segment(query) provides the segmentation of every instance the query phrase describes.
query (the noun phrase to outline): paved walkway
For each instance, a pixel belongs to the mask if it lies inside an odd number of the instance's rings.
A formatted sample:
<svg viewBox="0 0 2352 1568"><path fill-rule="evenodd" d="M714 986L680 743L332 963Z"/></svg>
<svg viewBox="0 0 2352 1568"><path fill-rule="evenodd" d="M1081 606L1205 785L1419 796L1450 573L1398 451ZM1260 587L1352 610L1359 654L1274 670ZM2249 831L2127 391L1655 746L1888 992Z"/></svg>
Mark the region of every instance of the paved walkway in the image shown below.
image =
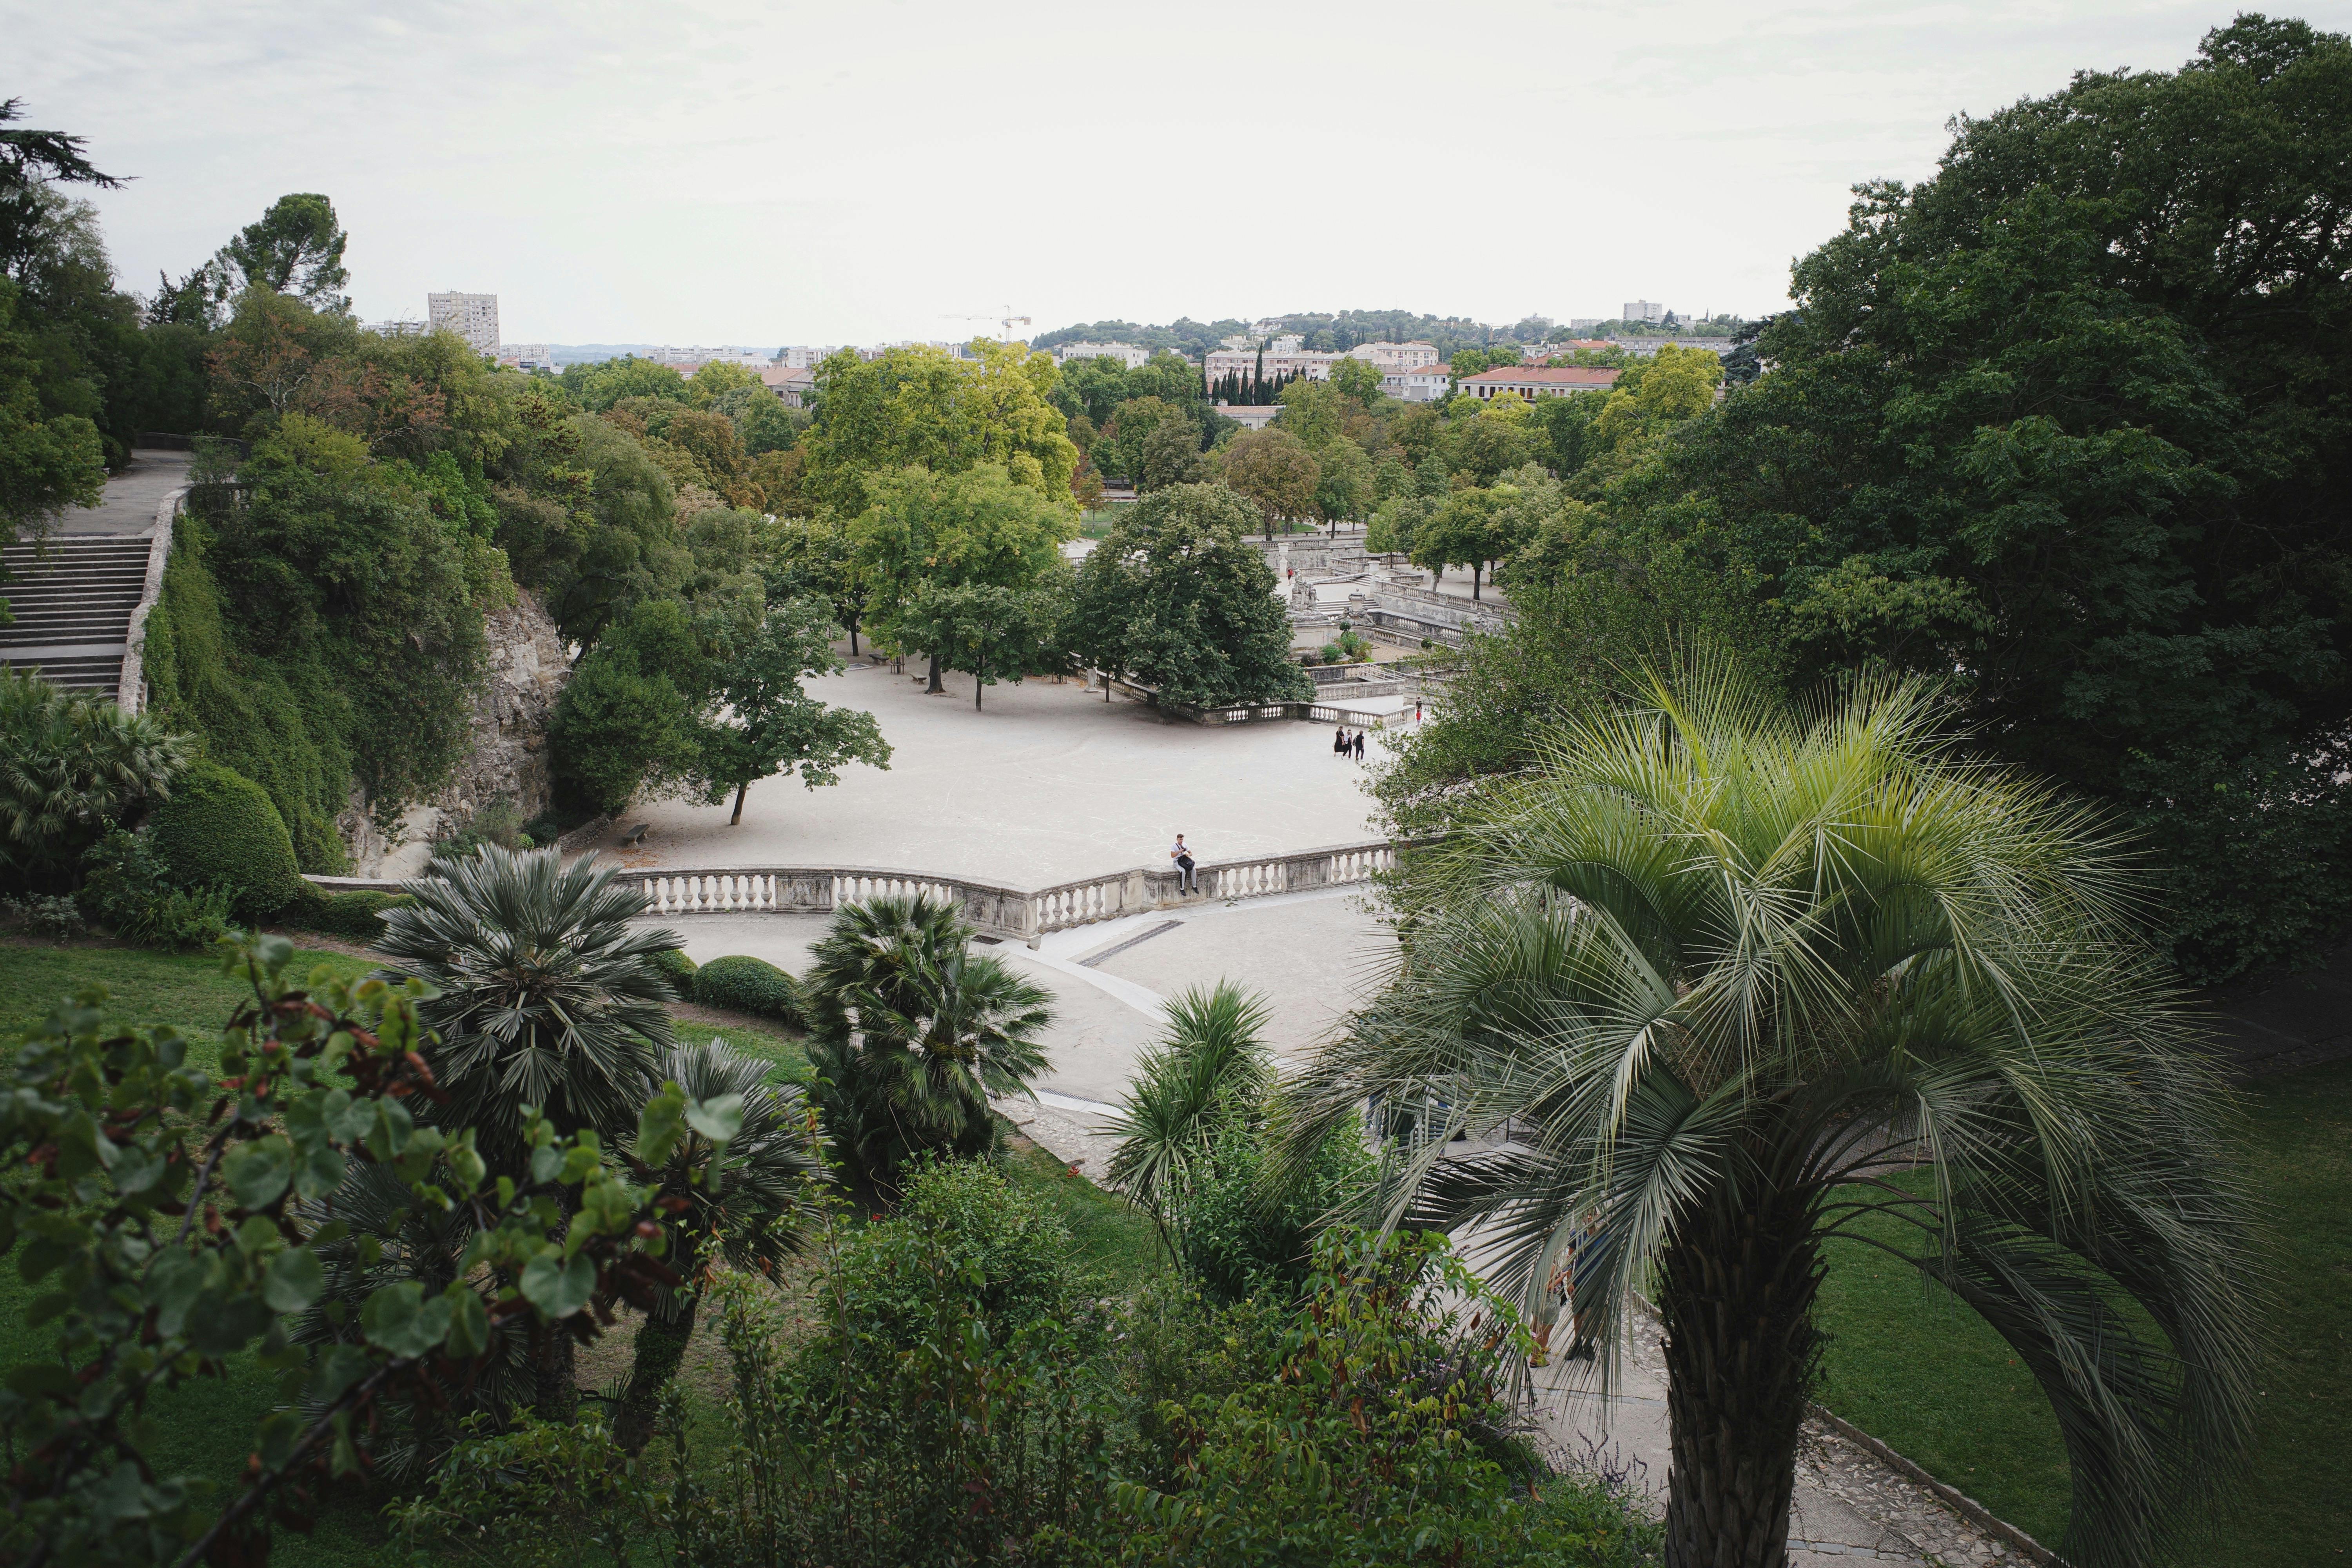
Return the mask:
<svg viewBox="0 0 2352 1568"><path fill-rule="evenodd" d="M54 531L73 534L136 534L151 532L156 525L158 509L165 494L185 484L189 456L186 452L137 449L124 472L109 476L100 505L89 508L68 508L58 520Z"/></svg>
<svg viewBox="0 0 2352 1568"><path fill-rule="evenodd" d="M837 784L812 791L789 778L752 785L740 826L727 826L731 801L713 806L656 801L633 813L655 829L643 850L621 855L630 867L856 866L974 878L1031 889L1163 861L1174 834L1185 832L1202 859L1228 859L1363 841L1375 837L1362 784L1369 770L1332 757L1330 727L1296 722L1216 728L1167 722L1144 706L1051 680L990 686L975 713L971 677L950 674L947 696L925 697L915 673L895 674L887 664L808 683L819 697L874 712L895 753L887 772L853 763Z"/></svg>
<svg viewBox="0 0 2352 1568"><path fill-rule="evenodd" d="M1955 1514L1931 1492L1819 1422L1809 1422L1801 1440L1789 1544L1791 1568L1822 1568L1854 1563L1902 1564L1906 1568L1952 1568L2019 1560L2019 1552ZM1558 1358L1534 1374L1538 1424L1552 1447L1582 1469L1621 1480L1657 1515L1663 1514L1671 1458L1660 1325L1644 1315L1617 1366L1615 1383L1604 1394L1596 1364Z"/></svg>

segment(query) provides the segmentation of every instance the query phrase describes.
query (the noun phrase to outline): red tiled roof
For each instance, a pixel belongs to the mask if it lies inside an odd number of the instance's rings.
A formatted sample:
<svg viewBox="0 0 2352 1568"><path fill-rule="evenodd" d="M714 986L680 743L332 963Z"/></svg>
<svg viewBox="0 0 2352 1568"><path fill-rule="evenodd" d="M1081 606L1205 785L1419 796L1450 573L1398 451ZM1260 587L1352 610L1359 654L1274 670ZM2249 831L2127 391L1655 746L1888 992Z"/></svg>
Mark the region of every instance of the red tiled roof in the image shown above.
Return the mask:
<svg viewBox="0 0 2352 1568"><path fill-rule="evenodd" d="M1491 369L1464 379L1463 384L1524 384L1603 387L1612 386L1622 373L1614 368L1522 366L1517 368Z"/></svg>

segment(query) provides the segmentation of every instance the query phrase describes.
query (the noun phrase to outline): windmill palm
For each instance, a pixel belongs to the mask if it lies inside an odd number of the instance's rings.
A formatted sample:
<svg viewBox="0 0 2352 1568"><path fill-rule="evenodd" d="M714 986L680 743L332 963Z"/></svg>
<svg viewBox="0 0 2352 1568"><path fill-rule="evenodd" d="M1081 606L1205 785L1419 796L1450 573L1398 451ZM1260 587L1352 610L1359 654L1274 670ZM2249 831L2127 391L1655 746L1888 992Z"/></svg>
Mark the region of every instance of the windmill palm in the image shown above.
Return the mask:
<svg viewBox="0 0 2352 1568"><path fill-rule="evenodd" d="M1874 685L1805 716L1744 697L1730 679L1703 672L1652 686L1655 708L1604 710L1568 727L1528 776L1507 783L1433 862L1396 983L1314 1069L1302 1091L1309 1122L1334 1120L1369 1093L1438 1107L1454 1129L1513 1133L1498 1149L1449 1159L1442 1134L1396 1169L1391 1215L1474 1230L1473 1245L1531 1307L1571 1233L1598 1236L1577 1260L1579 1306L1621 1333L1635 1287L1653 1289L1665 1324L1672 1446L1667 1562L1766 1566L1784 1562L1795 1445L1822 1340L1812 1317L1825 1241L1842 1236L1887 1248L1989 1321L2047 1391L2072 1460L2071 1559L2086 1566L2146 1562L2179 1510L2226 1473L2249 1428L2255 1264L2230 1145L2231 1106L2159 964L2130 925L2131 883L2093 820L2042 787L1968 761L1940 736L1922 687ZM1870 1215L1900 1221L1908 1244L1887 1246Z"/></svg>
<svg viewBox="0 0 2352 1568"><path fill-rule="evenodd" d="M522 1178L529 1170L525 1108L537 1108L560 1131L593 1130L609 1145L626 1138L658 1082L655 1070L671 1041L668 980L654 955L682 945L675 931L631 929L646 902L589 856L566 867L555 849L516 852L488 844L471 855L437 863L436 874L406 884L415 905L384 910L384 931L375 945L390 979L422 978L436 991L418 1010L436 1037L425 1054L445 1099L424 1112L436 1124L475 1129L478 1148L492 1173ZM543 1416L567 1420L576 1405L572 1338L550 1333L538 1345L536 1407Z"/></svg>
<svg viewBox="0 0 2352 1568"><path fill-rule="evenodd" d="M655 1086L659 1055L670 1046L669 982L654 955L682 945L675 931L631 928L646 901L589 856L566 867L556 850L510 851L488 844L471 855L438 863L437 874L405 885L415 905L383 911L384 931L375 945L392 979L421 978L438 991L418 1009L438 1038L428 1055L437 1083L449 1098L429 1113L438 1122L476 1127L479 1147L494 1171L520 1175L527 1154L521 1141L525 1107L537 1107L562 1131L592 1128L609 1142L627 1135Z"/></svg>
<svg viewBox="0 0 2352 1568"><path fill-rule="evenodd" d="M850 1157L874 1179L887 1182L907 1157L924 1151L969 1154L985 1151L995 1140L988 1097L1022 1092L1047 1063L1038 1038L1054 1016L1047 994L992 956L974 956L968 951L972 931L948 903L916 896L887 896L837 910L828 934L815 945L803 984L810 1023L809 1055L819 1074L819 1098L830 1127Z"/></svg>
<svg viewBox="0 0 2352 1568"><path fill-rule="evenodd" d="M651 1174L669 1212L667 1258L682 1279L638 1329L630 1373L615 1424L615 1439L633 1453L649 1437L662 1387L677 1371L692 1334L705 1279L716 1263L768 1273L804 1245L813 1185L824 1180L808 1106L799 1087L769 1082L770 1063L731 1050L723 1040L675 1046L663 1058L658 1075L698 1102L736 1096L741 1106L740 1129L714 1166L715 1146L689 1129L665 1165Z"/></svg>
<svg viewBox="0 0 2352 1568"><path fill-rule="evenodd" d="M1264 998L1228 981L1209 989L1189 988L1168 1004L1166 1033L1141 1058L1121 1109L1106 1131L1120 1140L1107 1168L1110 1183L1152 1216L1164 1246L1177 1253L1171 1228L1181 1222L1182 1201L1196 1171L1211 1157L1219 1136L1230 1126L1256 1114L1273 1081L1271 1058L1262 1038L1271 1011Z"/></svg>

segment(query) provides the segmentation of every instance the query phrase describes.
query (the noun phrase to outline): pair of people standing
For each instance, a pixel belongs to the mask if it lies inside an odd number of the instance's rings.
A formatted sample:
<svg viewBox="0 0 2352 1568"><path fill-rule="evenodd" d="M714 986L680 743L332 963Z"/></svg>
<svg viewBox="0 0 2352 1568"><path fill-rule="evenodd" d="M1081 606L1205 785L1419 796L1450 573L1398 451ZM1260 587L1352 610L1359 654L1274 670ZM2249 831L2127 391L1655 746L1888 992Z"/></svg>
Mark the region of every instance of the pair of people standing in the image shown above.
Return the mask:
<svg viewBox="0 0 2352 1568"><path fill-rule="evenodd" d="M1360 762L1364 759L1364 731L1357 731L1352 737L1344 727L1340 727L1336 733L1333 748L1334 754L1353 759Z"/></svg>

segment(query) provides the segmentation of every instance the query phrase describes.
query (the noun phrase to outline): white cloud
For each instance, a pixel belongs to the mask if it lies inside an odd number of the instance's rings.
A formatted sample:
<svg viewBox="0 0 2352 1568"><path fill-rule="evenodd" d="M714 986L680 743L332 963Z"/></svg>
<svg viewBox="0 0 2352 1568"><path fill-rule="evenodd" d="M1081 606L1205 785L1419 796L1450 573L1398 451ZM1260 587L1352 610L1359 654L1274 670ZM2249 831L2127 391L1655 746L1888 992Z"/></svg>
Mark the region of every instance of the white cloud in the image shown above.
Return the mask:
<svg viewBox="0 0 2352 1568"><path fill-rule="evenodd" d="M33 123L87 134L100 166L140 178L100 201L126 283L191 266L287 190L327 192L349 229L356 304L364 317L421 313L428 288L496 290L509 340L770 342L955 336L1007 301L1044 327L1118 314L1142 321L1355 306L1470 312L1489 320L1612 313L1627 297L1758 312L1781 301L1789 261L1838 228L1854 181L1929 174L1950 117L2057 89L2076 68L2175 68L2227 10L2175 4L1889 5L1838 0L1761 9L1717 3L1293 4L1207 0L1147 8L886 0L844 5L167 4L145 0L68 8L4 0L0 20ZM2352 23L2352 3L2305 8L2323 26Z"/></svg>

